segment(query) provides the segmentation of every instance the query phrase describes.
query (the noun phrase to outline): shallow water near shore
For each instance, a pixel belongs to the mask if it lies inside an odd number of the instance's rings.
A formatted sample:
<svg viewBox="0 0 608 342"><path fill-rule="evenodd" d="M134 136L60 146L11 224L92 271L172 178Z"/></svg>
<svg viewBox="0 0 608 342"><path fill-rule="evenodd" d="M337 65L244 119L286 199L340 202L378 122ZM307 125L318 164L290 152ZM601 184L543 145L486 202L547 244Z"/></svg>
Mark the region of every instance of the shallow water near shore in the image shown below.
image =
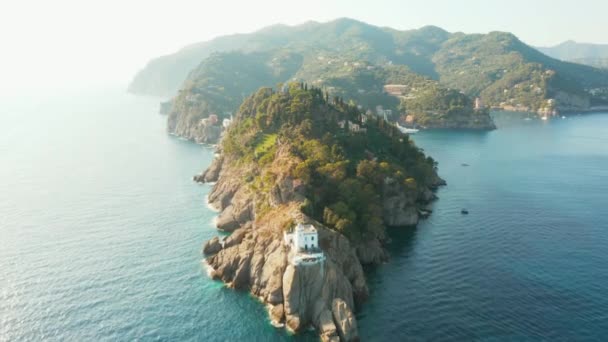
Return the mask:
<svg viewBox="0 0 608 342"><path fill-rule="evenodd" d="M120 89L110 88L31 100L0 98L0 195L0 341L246 340L250 341L317 340L314 332L294 337L271 325L263 305L249 294L231 290L208 278L199 249L204 241L218 234L211 221L216 214L206 206L205 199L210 187L193 184L191 177L206 167L214 157L211 149L166 135L165 117L158 115L158 99L130 96ZM414 139L439 162L441 175L449 184L439 191L440 200L433 204L434 214L415 229L392 229L391 261L367 273L372 293L358 315L363 340L540 340L600 340L608 330L608 267L608 215L603 215L608 205L608 115L595 114L545 122L538 120L503 120L502 129L488 133L440 131L419 133ZM460 214L462 207L471 211L467 217Z"/></svg>

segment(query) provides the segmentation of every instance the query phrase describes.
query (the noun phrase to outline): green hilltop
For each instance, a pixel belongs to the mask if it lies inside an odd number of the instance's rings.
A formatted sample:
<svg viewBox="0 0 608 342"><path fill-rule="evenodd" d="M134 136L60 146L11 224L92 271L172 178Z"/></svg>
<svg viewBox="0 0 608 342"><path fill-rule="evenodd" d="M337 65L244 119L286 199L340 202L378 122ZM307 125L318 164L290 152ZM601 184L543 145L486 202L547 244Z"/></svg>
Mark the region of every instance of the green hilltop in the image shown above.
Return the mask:
<svg viewBox="0 0 608 342"><path fill-rule="evenodd" d="M301 83L291 83L280 92L269 88L262 88L243 102L233 122L222 139L220 147L223 157L241 169L250 171L243 177L256 196L256 216L262 217L269 208L271 190L278 180L286 177L302 181L303 194L302 211L312 217L347 236L351 241L360 242L370 239L384 239L384 226L381 196L387 177L394 182L393 189L399 189L415 200L424 192L442 183L436 173L437 164L431 157L427 157L413 142L396 127L378 116L363 114L354 106L317 88Z"/></svg>
<svg viewBox="0 0 608 342"><path fill-rule="evenodd" d="M217 55L217 52L237 52L255 60L238 68L253 78L241 88L229 91L239 95L238 101L254 87L256 71L261 73L256 86L274 86L273 82L283 82L295 79L319 86L335 88L336 94L349 98L354 98L363 103L380 101L368 99L378 96L388 108L396 108L399 100L382 98L381 82L390 81L390 67L400 67L408 72L438 82L441 87L458 90L470 97L480 97L486 106L531 110L576 110L587 109L595 103L603 104L607 99L595 96L591 89L602 89L608 87L608 72L585 66L554 59L525 44L509 33L497 32L478 34L451 33L430 25L417 30L402 31L370 25L351 19L340 19L325 23L310 22L297 26L275 25L250 34L242 34L220 37L208 42L191 45L173 54L155 59L137 74L130 86L132 92L171 96L184 84L199 83L220 87L228 81L221 78L241 76L227 69L223 73L211 70L211 66L223 64L216 59L236 57L230 53ZM382 69L377 72L361 72L356 66ZM264 64L264 70L244 70L247 65L257 68ZM266 59L260 61L258 53L265 55ZM228 59L223 65L232 65ZM216 60L206 62L210 56Z"/></svg>
<svg viewBox="0 0 608 342"><path fill-rule="evenodd" d="M438 81L411 71L407 66L389 63L377 65L365 60L360 60L324 50L311 50L307 52L297 52L287 49L276 49L267 51L246 53L238 51L214 53L193 70L174 100L173 109L169 114L170 130L179 132L179 126L191 126L213 113L226 117L235 111L241 101L249 94L259 87L276 85L286 80L304 82L328 92L333 96L341 97L352 104L359 105L360 109L378 114L391 120L404 119L399 115L405 111L416 117L415 123L420 126L435 128L463 128L490 129L495 128L487 112L474 110L472 100L465 95L442 86ZM412 99L421 96L425 97L425 106L417 106ZM467 99L453 103L454 94ZM440 103L451 103L447 106L433 106Z"/></svg>

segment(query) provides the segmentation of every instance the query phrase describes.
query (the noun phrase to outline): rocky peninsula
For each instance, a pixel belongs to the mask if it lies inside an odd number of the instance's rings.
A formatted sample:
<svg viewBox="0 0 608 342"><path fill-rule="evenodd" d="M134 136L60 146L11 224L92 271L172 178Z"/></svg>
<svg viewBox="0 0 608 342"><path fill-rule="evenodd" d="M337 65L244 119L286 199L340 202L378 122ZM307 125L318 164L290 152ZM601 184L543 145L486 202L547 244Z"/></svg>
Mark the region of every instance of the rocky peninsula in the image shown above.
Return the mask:
<svg viewBox="0 0 608 342"><path fill-rule="evenodd" d="M393 125L378 117L367 117L340 99L333 101L319 89L293 83L286 91L277 92L265 87L244 101L218 147L218 155L209 168L194 179L199 182L215 182L208 199L211 206L220 210L216 228L232 233L224 239L217 237L205 243L203 249L213 277L236 289L249 291L267 304L272 321L285 324L288 329L297 332L313 326L323 341L358 341L355 310L369 295L362 264L379 264L389 258L383 246L388 242L386 226L415 226L429 202L435 199L433 190L445 183L437 175L435 162L424 154ZM298 223L312 224L318 233L318 244L325 256L324 262L311 265L298 265L289 261L290 250L282 235ZM347 121L350 125L340 125L340 121Z"/></svg>

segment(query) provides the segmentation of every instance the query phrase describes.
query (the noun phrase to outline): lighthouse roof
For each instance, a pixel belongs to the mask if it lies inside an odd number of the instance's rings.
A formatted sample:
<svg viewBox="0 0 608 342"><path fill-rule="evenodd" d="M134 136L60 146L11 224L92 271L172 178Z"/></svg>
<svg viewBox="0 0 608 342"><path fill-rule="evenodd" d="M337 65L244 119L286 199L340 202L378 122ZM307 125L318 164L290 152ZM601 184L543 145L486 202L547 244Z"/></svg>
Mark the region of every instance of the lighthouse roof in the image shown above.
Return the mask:
<svg viewBox="0 0 608 342"><path fill-rule="evenodd" d="M297 232L308 233L317 233L317 231L315 227L311 224L299 224L296 226L296 230Z"/></svg>

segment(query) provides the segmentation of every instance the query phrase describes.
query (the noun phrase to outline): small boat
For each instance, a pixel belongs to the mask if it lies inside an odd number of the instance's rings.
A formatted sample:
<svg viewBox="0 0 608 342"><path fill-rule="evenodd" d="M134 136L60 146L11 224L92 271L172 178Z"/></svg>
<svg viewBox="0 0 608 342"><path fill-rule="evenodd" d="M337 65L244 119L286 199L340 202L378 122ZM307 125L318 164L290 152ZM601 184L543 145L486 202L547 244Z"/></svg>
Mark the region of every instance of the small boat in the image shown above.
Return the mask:
<svg viewBox="0 0 608 342"><path fill-rule="evenodd" d="M461 214L466 215L470 214L469 213L469 212L468 210L463 208L462 210L461 208Z"/></svg>
<svg viewBox="0 0 608 342"><path fill-rule="evenodd" d="M544 121L548 120L548 117L546 116L544 116L540 118Z"/></svg>
<svg viewBox="0 0 608 342"><path fill-rule="evenodd" d="M565 119L566 119L566 116L563 116L560 118Z"/></svg>
<svg viewBox="0 0 608 342"><path fill-rule="evenodd" d="M407 134L414 134L418 132L419 132L419 130L414 128L409 128L402 126L397 122L396 121L396 126L402 133Z"/></svg>
<svg viewBox="0 0 608 342"><path fill-rule="evenodd" d="M532 118L527 117L523 120L528 121L532 120L530 119Z"/></svg>
<svg viewBox="0 0 608 342"><path fill-rule="evenodd" d="M466 163L462 163L461 166L466 167L470 166L470 165Z"/></svg>

